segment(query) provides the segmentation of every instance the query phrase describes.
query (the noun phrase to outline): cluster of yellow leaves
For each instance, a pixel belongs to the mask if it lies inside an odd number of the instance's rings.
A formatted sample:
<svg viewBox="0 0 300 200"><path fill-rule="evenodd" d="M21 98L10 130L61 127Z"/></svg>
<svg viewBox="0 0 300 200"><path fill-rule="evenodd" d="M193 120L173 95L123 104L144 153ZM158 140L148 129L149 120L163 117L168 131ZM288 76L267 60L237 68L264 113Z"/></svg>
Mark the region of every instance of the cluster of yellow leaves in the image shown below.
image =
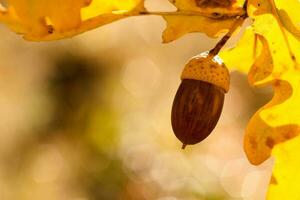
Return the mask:
<svg viewBox="0 0 300 200"><path fill-rule="evenodd" d="M297 188L297 182L300 178L300 159L296 156L300 149L300 140L298 136L300 120L299 114L300 94L298 88L300 84L299 62L300 58L300 2L296 0L247 0L247 12L253 23L246 30L242 38L235 48L222 52L221 56L229 68L239 70L248 74L250 84L255 87L273 86L274 92L274 98L256 113L250 121L246 130L245 141L245 150L250 162L254 164L259 164L269 158L271 154L275 157L275 164L269 192L269 199L300 199L300 193ZM234 27L238 17L245 14L244 5L246 0L169 0L178 10L173 12L150 12L144 6L144 0L20 0L7 0L7 5L0 10L0 22L4 23L14 31L23 35L25 39L37 41L54 40L70 37L126 17L151 14L160 15L167 21L167 27L163 34L163 42L170 42L190 32L202 32L211 37L218 37Z"/></svg>
<svg viewBox="0 0 300 200"><path fill-rule="evenodd" d="M231 6L222 8L208 7L202 8L198 6L196 2L202 0L183 0L171 1L179 9L175 12L155 13L148 12L144 7L144 0L54 0L50 1L44 0L8 0L6 8L0 10L0 22L7 24L13 31L23 35L25 39L29 40L38 41L55 40L70 37L126 17L141 15L154 14L163 16L167 22L168 26L163 35L164 42L170 42L182 36L187 33L194 32L203 32L212 37L216 37L230 29L235 20L234 16L240 15L244 12L241 5L244 0L239 0Z"/></svg>
<svg viewBox="0 0 300 200"><path fill-rule="evenodd" d="M253 20L252 26L247 29L243 37L237 46L233 50L225 51L221 54L227 65L248 73L249 83L255 87L272 86L274 91L274 96L271 101L262 108L253 116L248 125L244 141L244 145L247 156L251 163L255 164L259 164L269 158L271 154L275 157L275 165L268 195L268 199L300 199L300 193L298 188L300 161L297 155L300 151L300 138L296 137L299 133L300 120L299 115L300 95L299 91L300 81L300 67L299 63L300 59L300 42L299 34L300 28L299 24L300 20L300 2L297 0L290 0L286 1L280 0L249 0L248 5L248 14ZM243 55L241 60L235 58L235 55Z"/></svg>

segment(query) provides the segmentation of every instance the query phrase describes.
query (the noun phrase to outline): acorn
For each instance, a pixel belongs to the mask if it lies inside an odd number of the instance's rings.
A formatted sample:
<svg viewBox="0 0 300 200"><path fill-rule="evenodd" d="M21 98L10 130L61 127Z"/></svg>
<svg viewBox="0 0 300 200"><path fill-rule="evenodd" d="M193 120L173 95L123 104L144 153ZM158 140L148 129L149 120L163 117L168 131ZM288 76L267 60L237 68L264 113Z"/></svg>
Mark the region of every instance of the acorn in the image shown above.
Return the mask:
<svg viewBox="0 0 300 200"><path fill-rule="evenodd" d="M229 72L219 56L212 55L207 52L205 52L193 58L188 62L183 71L181 77L182 81L177 92L173 103L171 116L172 126L174 132L176 136L183 144L182 148L184 149L187 145L192 145L200 142L210 135L219 120L222 110L224 102L224 95L228 92L230 79Z"/></svg>

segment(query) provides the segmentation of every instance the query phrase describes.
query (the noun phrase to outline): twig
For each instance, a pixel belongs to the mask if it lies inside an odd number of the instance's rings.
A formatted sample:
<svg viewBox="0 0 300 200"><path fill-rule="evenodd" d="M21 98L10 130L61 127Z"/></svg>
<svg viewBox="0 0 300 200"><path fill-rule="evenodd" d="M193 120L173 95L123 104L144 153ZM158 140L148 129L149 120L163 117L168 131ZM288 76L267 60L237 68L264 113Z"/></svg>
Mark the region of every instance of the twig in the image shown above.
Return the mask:
<svg viewBox="0 0 300 200"><path fill-rule="evenodd" d="M231 13L227 12L229 13L211 12L197 11L185 11L167 12L156 12L150 11L144 10L146 11L142 11L135 14L140 15L150 15L169 16L171 15L176 16L201 16L214 19L221 19L236 18L245 15L245 11L243 10L237 12Z"/></svg>

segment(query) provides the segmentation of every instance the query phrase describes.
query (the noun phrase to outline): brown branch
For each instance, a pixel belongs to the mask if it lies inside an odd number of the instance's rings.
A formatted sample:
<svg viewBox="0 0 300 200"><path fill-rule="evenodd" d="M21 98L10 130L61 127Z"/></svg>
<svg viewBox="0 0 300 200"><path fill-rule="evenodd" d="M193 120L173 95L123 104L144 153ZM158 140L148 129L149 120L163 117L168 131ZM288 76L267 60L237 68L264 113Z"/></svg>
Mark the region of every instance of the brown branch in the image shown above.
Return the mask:
<svg viewBox="0 0 300 200"><path fill-rule="evenodd" d="M152 15L167 16L165 15L171 16L169 15L178 16L200 16L215 19L221 19L236 18L245 15L245 10L238 10L235 12L223 12L225 13L218 12L214 12L196 11L184 11L166 12L154 12L145 10L145 11L140 12L136 15Z"/></svg>

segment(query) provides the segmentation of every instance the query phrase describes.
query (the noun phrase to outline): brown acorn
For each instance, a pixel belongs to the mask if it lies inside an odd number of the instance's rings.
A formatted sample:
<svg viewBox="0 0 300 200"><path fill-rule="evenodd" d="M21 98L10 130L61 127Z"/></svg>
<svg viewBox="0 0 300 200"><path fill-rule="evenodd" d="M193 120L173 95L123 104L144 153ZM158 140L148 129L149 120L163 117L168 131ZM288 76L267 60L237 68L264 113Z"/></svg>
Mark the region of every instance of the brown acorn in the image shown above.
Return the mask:
<svg viewBox="0 0 300 200"><path fill-rule="evenodd" d="M182 81L177 92L173 103L171 119L173 130L176 136L183 144L182 148L184 149L186 145L190 145L198 143L205 139L212 131L215 127L218 121L222 111L224 101L224 97L229 88L229 72L218 56L214 56L204 53L199 56L192 58L186 66L182 73L181 77Z"/></svg>

